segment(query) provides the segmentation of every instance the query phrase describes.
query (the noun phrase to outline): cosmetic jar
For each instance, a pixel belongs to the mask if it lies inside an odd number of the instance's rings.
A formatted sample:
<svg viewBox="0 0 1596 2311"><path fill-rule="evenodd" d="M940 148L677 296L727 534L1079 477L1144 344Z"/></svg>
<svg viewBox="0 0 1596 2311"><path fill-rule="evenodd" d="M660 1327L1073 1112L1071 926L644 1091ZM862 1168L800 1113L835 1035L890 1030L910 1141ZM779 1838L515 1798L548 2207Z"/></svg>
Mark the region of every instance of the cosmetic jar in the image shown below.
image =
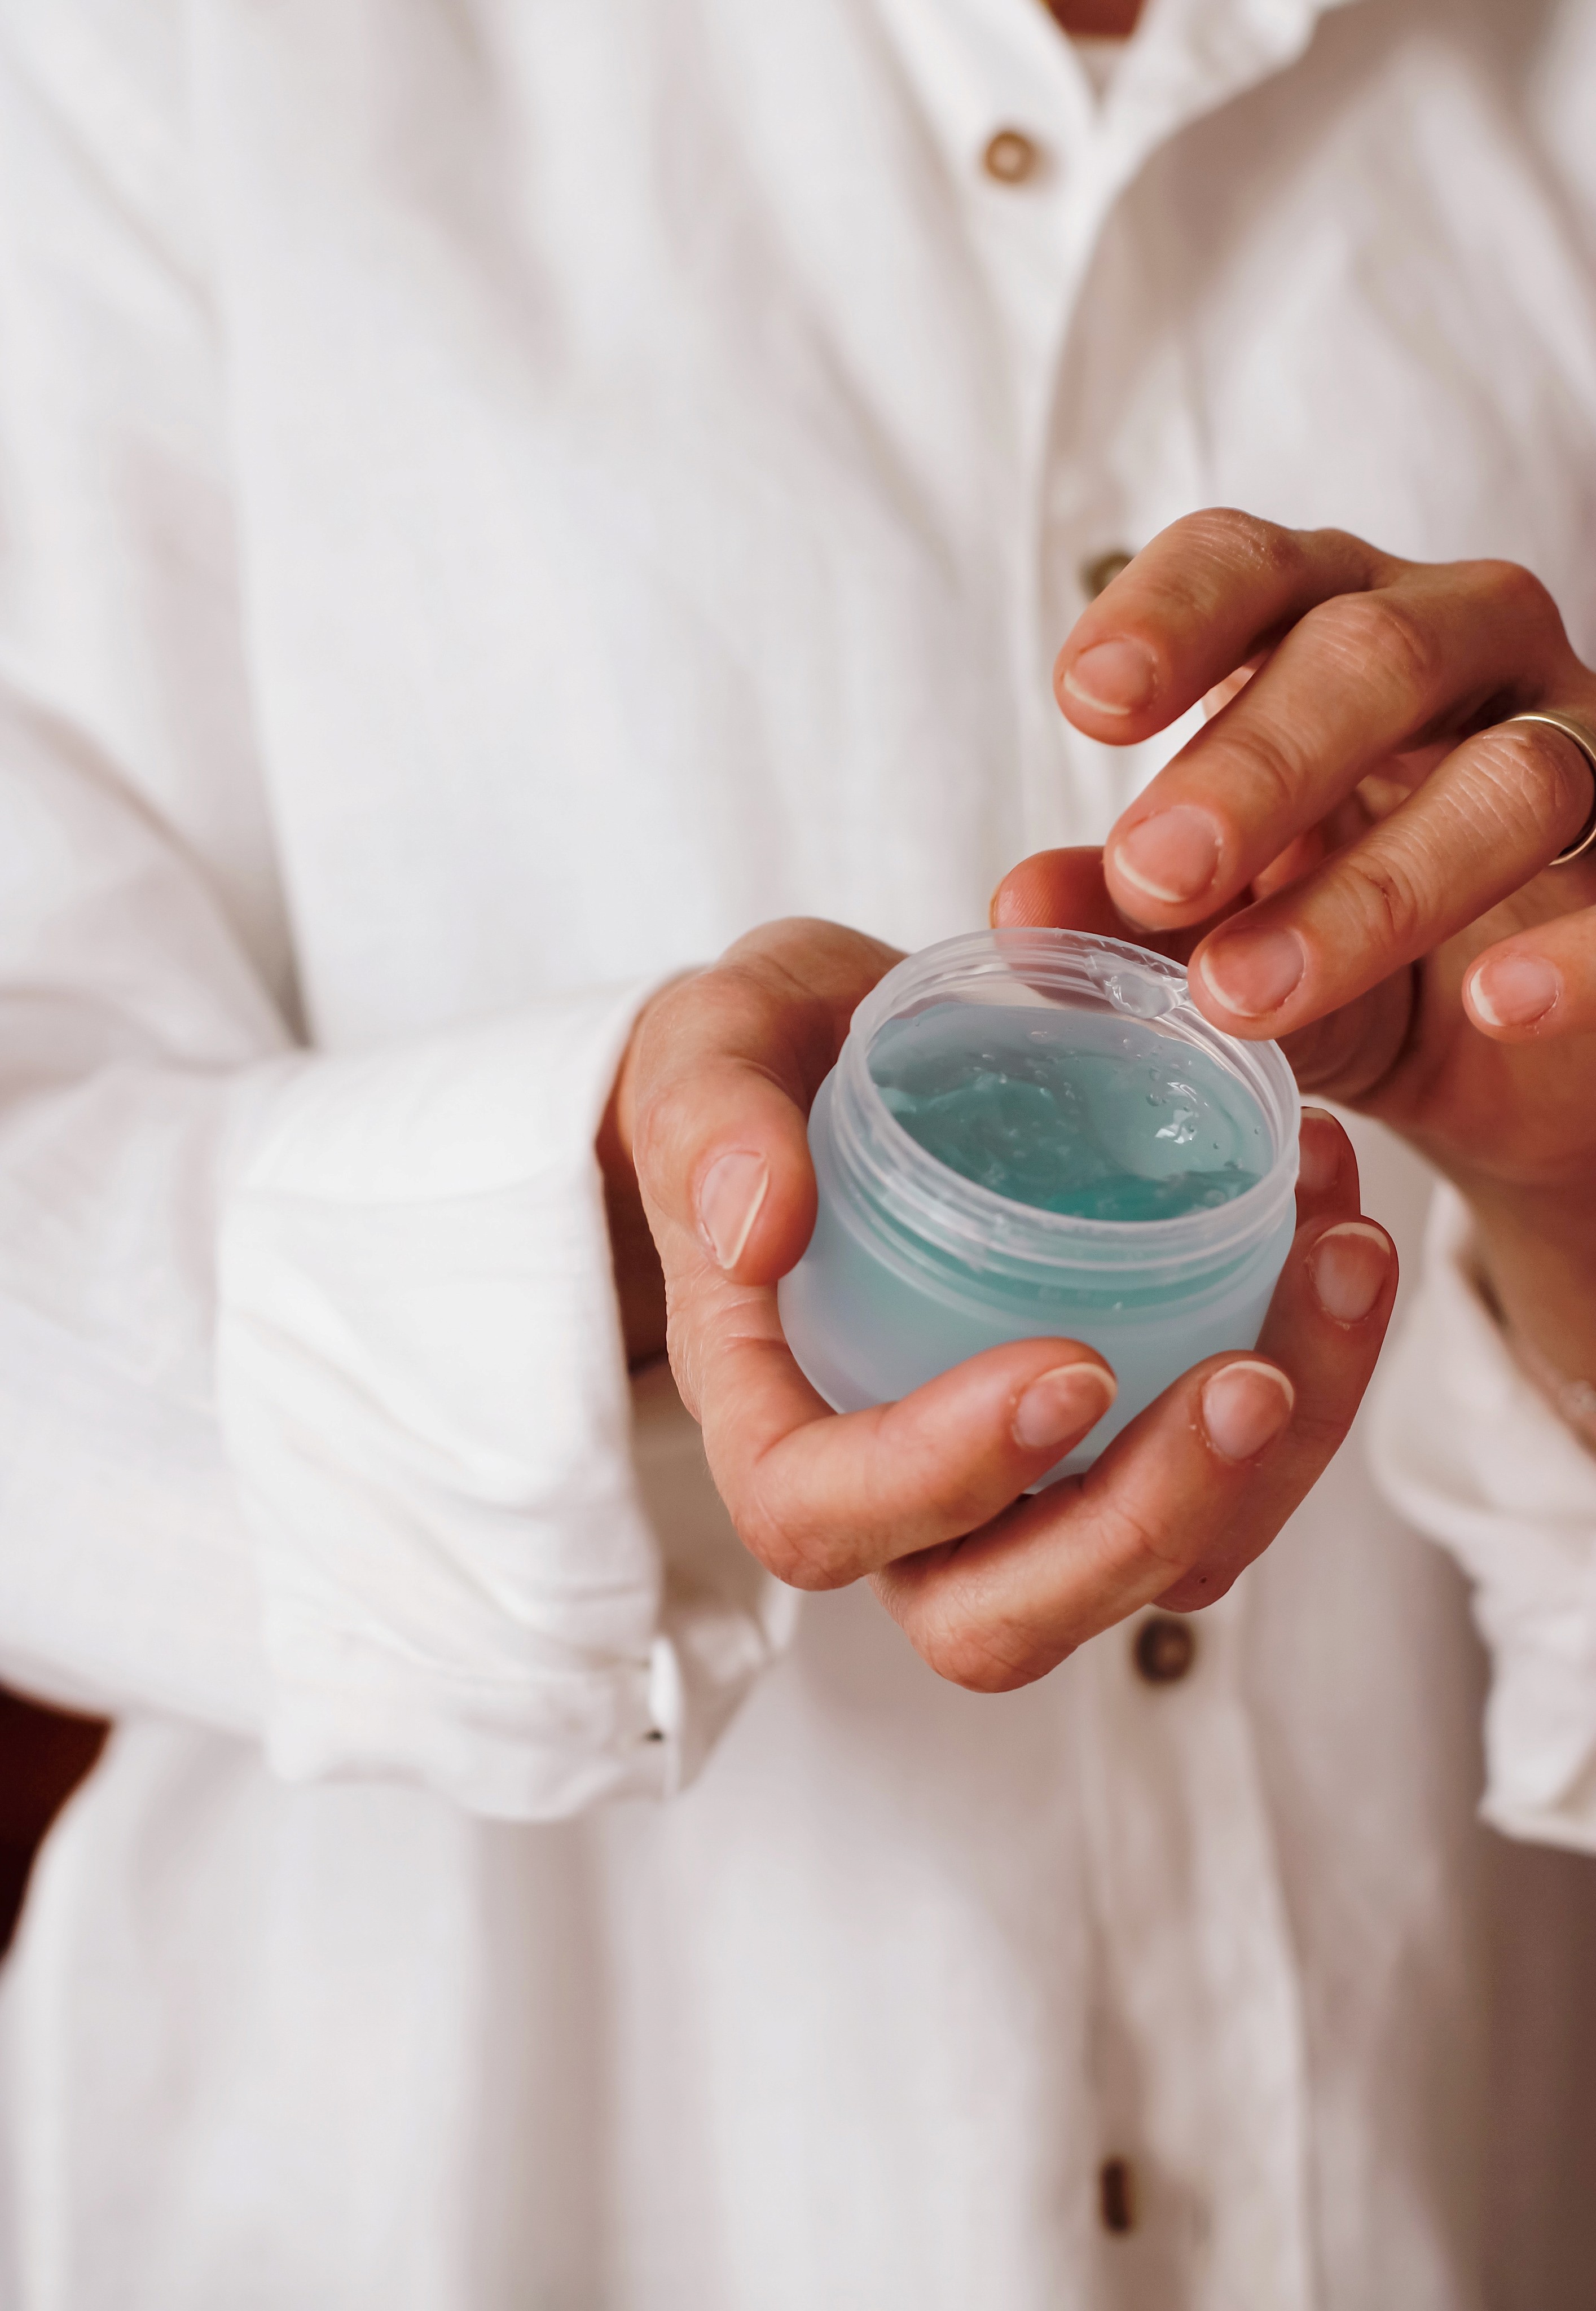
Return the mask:
<svg viewBox="0 0 1596 2311"><path fill-rule="evenodd" d="M905 959L860 1004L836 1065L816 1094L808 1129L820 1199L814 1236L778 1293L787 1342L812 1384L839 1411L894 1400L983 1348L1019 1339L1053 1335L1090 1344L1112 1365L1120 1389L1112 1411L1048 1479L1087 1467L1120 1430L1184 1371L1213 1352L1252 1348L1295 1231L1300 1104L1293 1075L1278 1044L1241 1042L1212 1026L1191 1004L1184 966L1130 944L1061 929L991 931L950 939Z"/></svg>

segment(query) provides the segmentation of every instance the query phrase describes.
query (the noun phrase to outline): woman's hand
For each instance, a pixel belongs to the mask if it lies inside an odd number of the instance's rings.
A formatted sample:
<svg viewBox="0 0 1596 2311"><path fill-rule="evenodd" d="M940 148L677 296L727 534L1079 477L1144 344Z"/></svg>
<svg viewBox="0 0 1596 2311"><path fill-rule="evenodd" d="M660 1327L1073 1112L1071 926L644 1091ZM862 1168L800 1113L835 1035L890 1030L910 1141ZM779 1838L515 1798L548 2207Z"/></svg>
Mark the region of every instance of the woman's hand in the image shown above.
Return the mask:
<svg viewBox="0 0 1596 2311"><path fill-rule="evenodd" d="M1304 1084L1378 1114L1410 1138L1471 1197L1496 1291L1513 1319L1564 1371L1596 1373L1596 858L1548 867L1592 819L1593 776L1579 746L1557 730L1506 718L1548 709L1596 733L1596 676L1574 655L1554 603L1530 573L1506 563L1425 566L1400 562L1340 533L1293 533L1234 512L1213 512L1179 522L1147 546L1082 617L1060 656L1055 680L1062 710L1083 732L1112 744L1146 739L1224 685L1214 717L1123 814L1102 854L1048 853L1023 863L996 895L995 920L1131 925L1131 935L1190 957L1194 999L1215 1024L1242 1037L1280 1037Z"/></svg>
<svg viewBox="0 0 1596 2311"><path fill-rule="evenodd" d="M711 1469L744 1541L771 1571L801 1589L830 1589L868 1576L928 1662L955 1683L1003 1690L1041 1677L1084 1639L1156 1598L1182 1609L1211 1600L1275 1535L1337 1449L1371 1374L1395 1293L1396 1260L1383 1231L1359 1218L1356 1165L1344 1131L1326 1114L1306 1120L1298 1232L1256 1353L1208 1358L1126 1429L1087 1475L1028 1497L1025 1490L1088 1432L1113 1400L1113 1378L1095 1351L1065 1339L1035 1339L989 1350L896 1403L839 1417L807 1384L783 1341L773 1287L805 1250L816 1208L805 1119L861 999L897 958L888 947L833 925L778 923L737 944L719 964L664 991L643 1016L622 1069L611 1118L615 1154L632 1162L665 1276L671 1361L685 1400L702 1424Z"/></svg>

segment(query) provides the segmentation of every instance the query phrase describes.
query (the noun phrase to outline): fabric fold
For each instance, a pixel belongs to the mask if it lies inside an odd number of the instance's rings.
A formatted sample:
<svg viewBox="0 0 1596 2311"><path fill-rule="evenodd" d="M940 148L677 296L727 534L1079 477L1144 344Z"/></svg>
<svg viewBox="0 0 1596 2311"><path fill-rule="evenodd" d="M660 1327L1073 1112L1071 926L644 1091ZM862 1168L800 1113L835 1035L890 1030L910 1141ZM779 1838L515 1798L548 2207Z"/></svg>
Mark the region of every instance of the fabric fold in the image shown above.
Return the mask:
<svg viewBox="0 0 1596 2311"><path fill-rule="evenodd" d="M271 1689L266 1748L287 1778L404 1773L488 1815L547 1818L614 1794L659 1794L681 1783L683 1744L695 1755L693 1661L700 1618L722 1618L712 1598L663 1628L664 1569L630 1456L630 1393L614 1295L595 1131L643 989L535 1003L519 1016L375 1055L321 1060L290 1084L229 1197L221 1232L217 1374L221 1425L258 1549ZM765 1648L744 1644L750 1677Z"/></svg>
<svg viewBox="0 0 1596 2311"><path fill-rule="evenodd" d="M1472 1583L1475 1618L1492 1658L1492 1683L1486 1720L1487 1785L1481 1811L1494 1826L1513 1836L1596 1852L1596 1463L1517 1366L1473 1279L1469 1208L1454 1190L1440 1188L1431 1210L1422 1285L1376 1385L1370 1436L1374 1472L1395 1507L1453 1554Z"/></svg>

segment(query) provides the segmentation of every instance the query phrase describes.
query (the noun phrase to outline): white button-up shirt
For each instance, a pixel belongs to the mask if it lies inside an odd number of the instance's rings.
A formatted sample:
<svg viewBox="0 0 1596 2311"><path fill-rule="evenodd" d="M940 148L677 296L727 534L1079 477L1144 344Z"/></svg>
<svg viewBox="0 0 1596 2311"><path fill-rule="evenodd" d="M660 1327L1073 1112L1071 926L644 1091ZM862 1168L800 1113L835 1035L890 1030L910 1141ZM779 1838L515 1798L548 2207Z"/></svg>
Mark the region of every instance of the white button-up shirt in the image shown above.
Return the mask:
<svg viewBox="0 0 1596 2311"><path fill-rule="evenodd" d="M1167 746L1115 754L1060 725L1047 676L1092 562L1217 500L1427 556L1505 554L1533 563L1596 648L1596 328L1592 11L1389 0L1156 0L1103 100L1037 0L4 0L0 65L0 1672L26 1689L117 1713L121 1729L46 1848L0 2004L0 2301L13 2311L1470 2311L1481 2303L1478 1668L1456 1575L1376 1501L1356 1440L1271 1554L1196 1629L1189 1674L1147 1684L1121 1629L1025 1693L985 1699L938 1682L865 1593L791 1600L738 1548L664 1372L627 1387L591 1142L629 1025L647 988L765 918L814 911L912 946L978 924L998 876L1038 844L1096 839ZM1499 1677L1553 1696L1494 1720L1493 1770L1513 1827L1596 1844L1592 1484L1527 1575L1502 1504L1464 1507ZM1367 1132L1365 1198L1412 1245L1423 1175ZM1465 1514L1424 1471L1394 1469L1428 1523ZM1038 152L1017 183L981 165L1005 126ZM1102 2169L1127 2162L1133 2228L1104 2225ZM1453 1392L1500 1356L1483 1323Z"/></svg>

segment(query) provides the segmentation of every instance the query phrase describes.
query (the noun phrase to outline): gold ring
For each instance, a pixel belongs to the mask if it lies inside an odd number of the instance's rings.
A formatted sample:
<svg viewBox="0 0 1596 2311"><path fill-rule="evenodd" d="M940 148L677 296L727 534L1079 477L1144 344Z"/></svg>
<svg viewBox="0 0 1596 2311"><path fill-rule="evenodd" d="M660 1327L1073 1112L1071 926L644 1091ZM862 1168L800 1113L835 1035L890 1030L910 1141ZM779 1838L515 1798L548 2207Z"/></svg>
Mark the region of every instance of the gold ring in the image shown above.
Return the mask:
<svg viewBox="0 0 1596 2311"><path fill-rule="evenodd" d="M1517 724L1537 724L1553 728L1570 739L1581 751L1592 772L1593 786L1592 807L1585 824L1575 839L1548 863L1552 867L1573 862L1596 844L1596 738L1574 719L1555 711L1527 711L1509 717L1504 727Z"/></svg>

